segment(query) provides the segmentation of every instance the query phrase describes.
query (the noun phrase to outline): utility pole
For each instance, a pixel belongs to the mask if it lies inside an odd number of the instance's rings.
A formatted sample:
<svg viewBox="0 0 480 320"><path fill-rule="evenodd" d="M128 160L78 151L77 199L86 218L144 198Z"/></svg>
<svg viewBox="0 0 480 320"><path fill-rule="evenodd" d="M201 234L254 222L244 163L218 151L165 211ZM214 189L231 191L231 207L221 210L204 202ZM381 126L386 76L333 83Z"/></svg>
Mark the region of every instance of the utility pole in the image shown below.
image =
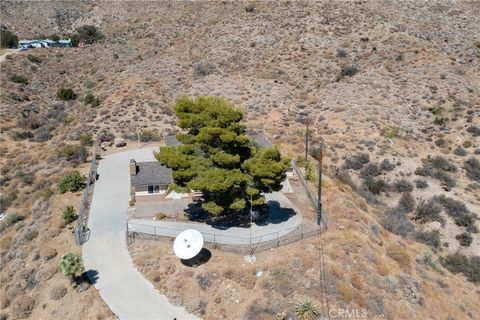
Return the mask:
<svg viewBox="0 0 480 320"><path fill-rule="evenodd" d="M250 236L250 257L252 254L252 234L253 220L252 216L253 198L253 194L251 194L250 197L250 226L249 230Z"/></svg>
<svg viewBox="0 0 480 320"><path fill-rule="evenodd" d="M321 143L320 145L319 151L318 168L318 191L317 200L318 198L317 205L317 225L320 225L322 217L322 169L323 151L323 147Z"/></svg>
<svg viewBox="0 0 480 320"><path fill-rule="evenodd" d="M306 120L306 126L305 143L305 160L307 163L308 159L308 149L309 131L309 120L308 115L307 113Z"/></svg>

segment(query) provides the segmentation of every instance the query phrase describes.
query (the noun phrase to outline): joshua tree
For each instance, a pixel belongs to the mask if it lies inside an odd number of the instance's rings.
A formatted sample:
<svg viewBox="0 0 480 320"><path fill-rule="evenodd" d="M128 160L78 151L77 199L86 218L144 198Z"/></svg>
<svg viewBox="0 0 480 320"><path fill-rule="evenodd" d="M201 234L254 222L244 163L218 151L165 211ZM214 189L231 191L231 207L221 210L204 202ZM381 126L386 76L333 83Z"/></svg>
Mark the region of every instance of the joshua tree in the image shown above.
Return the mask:
<svg viewBox="0 0 480 320"><path fill-rule="evenodd" d="M295 309L295 312L298 317L302 320L315 320L319 315L319 313L317 305L310 299L306 298L298 303Z"/></svg>
<svg viewBox="0 0 480 320"><path fill-rule="evenodd" d="M71 285L74 281L74 278L79 274L84 271L84 268L82 259L80 256L73 253L67 253L61 257L60 264L60 269L64 275L68 277L70 281Z"/></svg>

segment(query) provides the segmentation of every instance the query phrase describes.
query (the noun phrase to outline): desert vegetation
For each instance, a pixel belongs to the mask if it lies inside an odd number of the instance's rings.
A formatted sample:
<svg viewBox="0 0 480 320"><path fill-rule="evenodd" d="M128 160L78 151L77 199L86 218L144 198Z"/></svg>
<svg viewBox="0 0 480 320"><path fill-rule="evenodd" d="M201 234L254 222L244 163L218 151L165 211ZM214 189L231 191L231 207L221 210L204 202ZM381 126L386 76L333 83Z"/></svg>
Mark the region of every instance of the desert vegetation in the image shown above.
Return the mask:
<svg viewBox="0 0 480 320"><path fill-rule="evenodd" d="M80 254L61 212L68 205L78 208L84 174L92 149L86 135L104 142L106 153L116 150L109 146L116 137L128 137L137 142L137 132L142 131L142 143L159 144L164 134L178 131L174 102L180 96L222 96L244 112L243 124L268 136L286 156L304 155L305 118L309 118L311 149L324 144L324 173L330 177L324 200L330 219L327 254L333 300L352 307L365 307L371 317L395 318L398 313L410 319L440 314L457 319L473 318L479 313L475 283L478 268L480 195L478 172L480 151L479 82L478 5L474 2L430 2L410 4L402 2L277 2L164 2L160 3L106 2L38 2L2 1L2 54L0 99L1 211L7 215L1 222L1 318L79 318L104 319L113 317L93 288L78 293L58 269L61 256L68 252ZM135 259L142 272L175 303L185 305L199 315L215 311L219 318L273 318L279 314L294 318L296 303L307 297L320 305L309 255L314 255L314 241L277 253L286 259L278 261L260 255L256 266L245 265L241 257L227 257L243 269L223 270L213 266L217 253L224 260L223 252L215 252L209 268L183 269L174 262L143 263L144 248L140 247ZM13 54L8 49L22 39L54 34L61 38L70 37L78 48L37 49ZM71 190L67 182L63 194L59 184L72 170L79 173ZM174 282L174 272L195 280L193 288ZM262 292L274 292L272 299L251 295L252 287ZM434 23L442 16L441 33ZM315 161L311 160L312 177L315 177ZM191 290L196 297L179 294ZM300 251L302 256L289 256Z"/></svg>

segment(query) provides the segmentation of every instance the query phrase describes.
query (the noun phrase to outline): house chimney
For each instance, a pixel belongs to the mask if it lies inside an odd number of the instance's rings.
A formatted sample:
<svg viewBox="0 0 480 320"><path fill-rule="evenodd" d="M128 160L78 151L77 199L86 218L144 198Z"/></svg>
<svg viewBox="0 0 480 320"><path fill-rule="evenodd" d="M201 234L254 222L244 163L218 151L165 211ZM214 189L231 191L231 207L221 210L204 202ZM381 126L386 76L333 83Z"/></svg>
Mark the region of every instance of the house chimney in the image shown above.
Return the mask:
<svg viewBox="0 0 480 320"><path fill-rule="evenodd" d="M133 159L131 159L129 164L129 168L130 174L131 176L136 175L137 171L136 165L136 161Z"/></svg>

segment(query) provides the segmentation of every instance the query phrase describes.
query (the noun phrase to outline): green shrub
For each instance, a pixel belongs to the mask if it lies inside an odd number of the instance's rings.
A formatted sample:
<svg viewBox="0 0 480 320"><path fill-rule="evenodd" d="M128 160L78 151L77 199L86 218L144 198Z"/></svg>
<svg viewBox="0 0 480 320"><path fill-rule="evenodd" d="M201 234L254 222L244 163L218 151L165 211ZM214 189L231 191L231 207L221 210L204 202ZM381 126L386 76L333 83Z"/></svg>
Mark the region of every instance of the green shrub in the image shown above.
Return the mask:
<svg viewBox="0 0 480 320"><path fill-rule="evenodd" d="M440 138L435 141L435 145L441 148L445 148L448 144L447 140L443 139L444 138Z"/></svg>
<svg viewBox="0 0 480 320"><path fill-rule="evenodd" d="M3 48L16 48L18 44L18 37L12 32L1 26L0 31L0 47Z"/></svg>
<svg viewBox="0 0 480 320"><path fill-rule="evenodd" d="M429 176L436 179L440 180L447 191L451 190L456 184L455 180L446 172L457 172L457 167L446 159L440 156L431 159L428 159L426 164L422 167L417 168L414 173L421 176Z"/></svg>
<svg viewBox="0 0 480 320"><path fill-rule="evenodd" d="M395 169L395 164L391 162L390 161L389 159L385 159L380 163L379 168L380 170L385 171L391 171Z"/></svg>
<svg viewBox="0 0 480 320"><path fill-rule="evenodd" d="M70 205L65 207L64 208L62 211L62 216L66 224L70 224L71 222L75 221L76 217L75 211L73 207L73 206Z"/></svg>
<svg viewBox="0 0 480 320"><path fill-rule="evenodd" d="M28 81L24 76L15 74L9 78L10 81L21 84L26 85L28 84Z"/></svg>
<svg viewBox="0 0 480 320"><path fill-rule="evenodd" d="M345 77L351 77L357 73L358 72L358 68L354 65L345 65L341 67L340 75L338 76L336 81L338 82L339 81Z"/></svg>
<svg viewBox="0 0 480 320"><path fill-rule="evenodd" d="M366 164L370 162L369 154L367 153L358 153L358 154L350 156L345 160L344 168L347 169L359 170Z"/></svg>
<svg viewBox="0 0 480 320"><path fill-rule="evenodd" d="M43 61L39 58L31 54L28 54L27 57L28 60L36 64L38 64L42 62Z"/></svg>
<svg viewBox="0 0 480 320"><path fill-rule="evenodd" d="M60 36L56 34L50 34L52 35L48 36L48 39L55 41L59 41L60 40Z"/></svg>
<svg viewBox="0 0 480 320"><path fill-rule="evenodd" d="M307 160L305 167L305 177L307 181L312 181L312 182L316 181L316 176L313 170L311 163L308 161Z"/></svg>
<svg viewBox="0 0 480 320"><path fill-rule="evenodd" d="M98 30L96 26L92 25L84 25L80 27L76 29L76 30L78 34L79 41L83 42L87 44L92 44L104 38L104 35Z"/></svg>
<svg viewBox="0 0 480 320"><path fill-rule="evenodd" d="M30 131L14 131L10 133L11 138L15 141L18 141L33 138L33 133Z"/></svg>
<svg viewBox="0 0 480 320"><path fill-rule="evenodd" d="M249 13L254 12L256 5L253 3L248 4L245 8L245 11Z"/></svg>
<svg viewBox="0 0 480 320"><path fill-rule="evenodd" d="M86 177L82 176L78 171L73 171L63 177L59 184L59 189L61 193L71 192L75 192L81 190L84 186L86 181Z"/></svg>
<svg viewBox="0 0 480 320"><path fill-rule="evenodd" d="M390 189L394 192L404 193L413 191L413 185L408 181L404 179L403 179L396 181L392 184Z"/></svg>
<svg viewBox="0 0 480 320"><path fill-rule="evenodd" d="M298 317L301 320L314 320L318 318L320 314L318 307L313 301L307 298L297 303L297 304L295 308L295 313Z"/></svg>
<svg viewBox="0 0 480 320"><path fill-rule="evenodd" d="M447 269L451 272L455 274L460 272L464 274L467 278L467 280L476 283L480 283L480 257L476 256L468 257L460 253L454 253L456 254L451 254L444 257L440 260L441 264Z"/></svg>
<svg viewBox="0 0 480 320"><path fill-rule="evenodd" d="M432 230L434 231L426 232L418 232L414 235L416 240L425 244L435 249L439 248L440 246L440 235L438 231L436 230Z"/></svg>
<svg viewBox="0 0 480 320"><path fill-rule="evenodd" d="M67 253L61 257L59 267L62 273L69 278L71 284L75 287L76 285L74 282L76 276L82 272L84 271L84 267L82 258L80 256L73 253Z"/></svg>
<svg viewBox="0 0 480 320"><path fill-rule="evenodd" d="M431 253L429 252L425 253L425 254L423 258L423 262L430 267L436 271L443 275L444 273L443 271L436 261L434 261Z"/></svg>
<svg viewBox="0 0 480 320"><path fill-rule="evenodd" d="M363 168L360 173L361 177L365 179L375 177L381 174L381 171L376 164L370 163Z"/></svg>
<svg viewBox="0 0 480 320"><path fill-rule="evenodd" d="M434 120L434 124L441 126L445 126L449 119L445 117L441 116L436 116Z"/></svg>
<svg viewBox="0 0 480 320"><path fill-rule="evenodd" d="M458 156L462 156L462 157L467 155L468 153L469 152L465 149L459 146L455 149L454 149L453 153Z"/></svg>
<svg viewBox="0 0 480 320"><path fill-rule="evenodd" d="M8 192L6 192L2 191L0 194L0 209L3 213L7 207L8 208L15 200L16 200L18 192L19 191L15 189Z"/></svg>
<svg viewBox="0 0 480 320"><path fill-rule="evenodd" d="M80 145L83 146L92 146L93 144L93 139L91 134L84 134L86 135L81 135L79 141L80 139Z"/></svg>
<svg viewBox="0 0 480 320"><path fill-rule="evenodd" d="M100 105L101 103L101 102L100 98L94 96L93 94L89 93L84 97L84 104L87 105L91 105L91 107L96 107Z"/></svg>
<svg viewBox="0 0 480 320"><path fill-rule="evenodd" d="M470 133L475 137L480 136L480 128L476 126L472 125L473 126L468 127L466 131Z"/></svg>
<svg viewBox="0 0 480 320"><path fill-rule="evenodd" d="M468 232L464 232L462 233L457 235L455 238L459 241L460 245L466 247L470 246L473 240L473 239L470 233Z"/></svg>
<svg viewBox="0 0 480 320"><path fill-rule="evenodd" d="M368 178L364 180L364 184L372 194L378 195L382 192L388 191L389 187L388 183L383 179L381 178Z"/></svg>
<svg viewBox="0 0 480 320"><path fill-rule="evenodd" d="M421 179L417 179L413 182L415 182L415 185L417 189L423 189L428 187L428 182L425 180Z"/></svg>
<svg viewBox="0 0 480 320"><path fill-rule="evenodd" d="M447 214L454 219L455 223L459 226L469 227L473 225L475 220L474 216L470 213L465 204L460 201L449 198L444 195L436 196L431 199L436 202L442 206Z"/></svg>
<svg viewBox="0 0 480 320"><path fill-rule="evenodd" d="M466 175L472 180L480 182L480 162L477 158L472 157L470 158L464 162L464 167L466 171Z"/></svg>
<svg viewBox="0 0 480 320"><path fill-rule="evenodd" d="M66 39L70 38L72 42L72 46L75 47L77 47L80 41L80 38L78 34L76 33L67 33L63 34L62 38L66 38Z"/></svg>
<svg viewBox="0 0 480 320"><path fill-rule="evenodd" d="M297 155L295 158L295 164L299 167L304 167L305 165L305 157L301 155Z"/></svg>
<svg viewBox="0 0 480 320"><path fill-rule="evenodd" d="M443 224L444 221L440 214L443 208L432 199L428 201L421 201L417 207L413 217L414 220L417 220L422 223L432 221L437 221Z"/></svg>
<svg viewBox="0 0 480 320"><path fill-rule="evenodd" d="M26 185L31 185L33 182L35 178L34 173L26 171L20 170L16 172L16 176Z"/></svg>
<svg viewBox="0 0 480 320"><path fill-rule="evenodd" d="M72 89L68 88L60 88L57 93L57 98L59 98L61 100L75 100L77 96Z"/></svg>
<svg viewBox="0 0 480 320"><path fill-rule="evenodd" d="M21 217L17 215L18 214L12 212L12 213L7 214L5 218L0 222L0 231L2 231L16 222L21 220ZM3 211L3 208L2 209Z"/></svg>
<svg viewBox="0 0 480 320"><path fill-rule="evenodd" d="M412 234L415 230L415 226L410 222L406 216L405 212L397 206L397 207L387 209L381 221L382 226L389 231L393 233L398 235L405 236Z"/></svg>
<svg viewBox="0 0 480 320"><path fill-rule="evenodd" d="M88 156L88 151L85 145L80 144L74 145L76 144L64 144L59 147L58 152L59 157L61 157L67 160L68 161L79 164L80 163L84 163L86 160Z"/></svg>
<svg viewBox="0 0 480 320"><path fill-rule="evenodd" d="M399 209L400 209L406 213L411 212L415 209L415 201L411 193L403 193L398 203L398 205Z"/></svg>
<svg viewBox="0 0 480 320"><path fill-rule="evenodd" d="M438 169L449 172L455 172L457 171L457 167L452 163L448 160L440 156L436 156L429 161L432 167Z"/></svg>
<svg viewBox="0 0 480 320"><path fill-rule="evenodd" d="M146 130L141 130L139 135L141 143L142 142L156 141L160 140L160 135L158 134L152 130L148 130L144 129Z"/></svg>
<svg viewBox="0 0 480 320"><path fill-rule="evenodd" d="M386 138L391 139L395 138L399 135L400 131L400 128L398 127L392 126L394 127L387 127L382 130L382 135Z"/></svg>

